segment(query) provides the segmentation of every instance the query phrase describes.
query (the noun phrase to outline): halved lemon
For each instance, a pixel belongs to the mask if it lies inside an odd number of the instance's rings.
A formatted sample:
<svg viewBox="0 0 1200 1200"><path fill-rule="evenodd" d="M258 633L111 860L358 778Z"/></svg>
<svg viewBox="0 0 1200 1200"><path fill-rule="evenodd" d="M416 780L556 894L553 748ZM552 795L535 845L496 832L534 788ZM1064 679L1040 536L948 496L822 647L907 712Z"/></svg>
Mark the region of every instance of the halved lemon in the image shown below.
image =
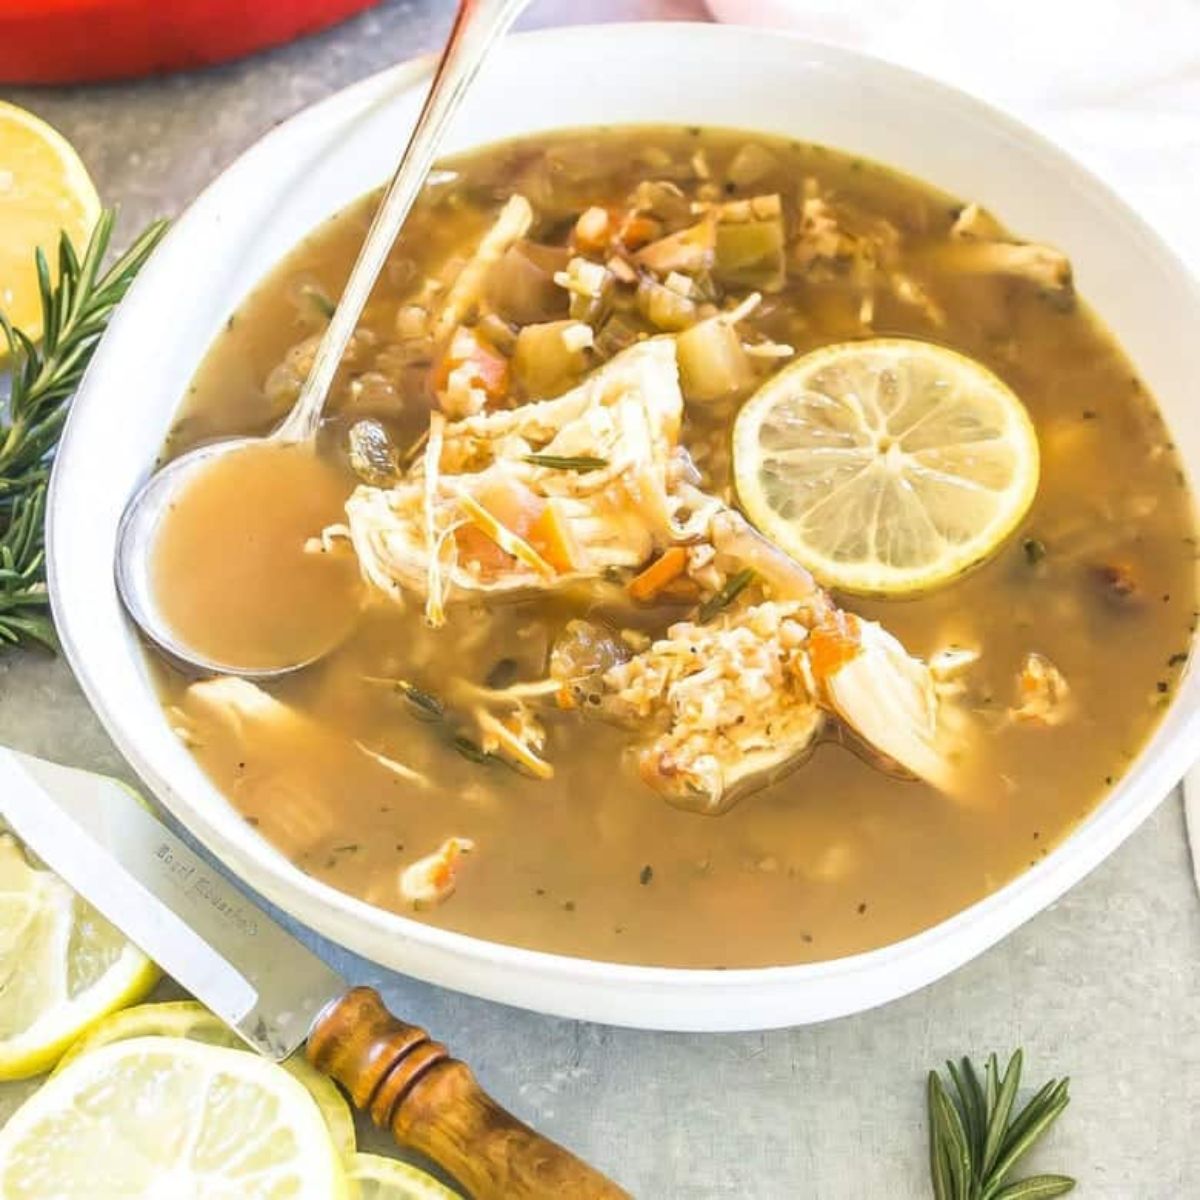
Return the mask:
<svg viewBox="0 0 1200 1200"><path fill-rule="evenodd" d="M385 1157L360 1153L355 1156L350 1165L350 1178L358 1190L355 1200L459 1200L458 1194L447 1188L431 1176L409 1164Z"/></svg>
<svg viewBox="0 0 1200 1200"><path fill-rule="evenodd" d="M1039 472L1038 440L1029 416L1019 399L997 376L976 361L937 345L913 340L882 338L828 346L807 354L771 378L740 409L733 432L735 483L740 504L758 529L803 564L826 586L852 593L893 596L925 591L953 579L991 555L1020 522L1035 497Z"/></svg>
<svg viewBox="0 0 1200 1200"><path fill-rule="evenodd" d="M25 1078L49 1069L75 1039L111 1011L142 999L159 978L156 966L54 874L31 864L11 834L0 833L0 1080Z"/></svg>
<svg viewBox="0 0 1200 1200"><path fill-rule="evenodd" d="M80 257L102 210L97 192L79 156L61 134L30 112L0 100L0 312L35 340L41 334L42 320L34 250L42 248L54 276L60 232L66 232ZM4 340L0 337L0 360L5 356Z"/></svg>
<svg viewBox="0 0 1200 1200"><path fill-rule="evenodd" d="M111 1043L78 1058L32 1095L0 1131L0 1195L7 1200L82 1200L95 1197L150 1200L166 1197L237 1197L241 1200L341 1200L350 1193L342 1158L330 1140L320 1109L293 1075L257 1055L182 1038L144 1037Z"/></svg>
<svg viewBox="0 0 1200 1200"><path fill-rule="evenodd" d="M65 1070L79 1058L109 1044L134 1038L151 1036L184 1038L210 1045L250 1051L234 1032L202 1005L194 1000L141 1005L115 1013L100 1022L85 1036L75 1043L60 1061L57 1071ZM342 1157L349 1161L356 1152L356 1132L350 1107L335 1084L300 1057L294 1057L282 1064L310 1093L321 1111L329 1130L329 1135Z"/></svg>

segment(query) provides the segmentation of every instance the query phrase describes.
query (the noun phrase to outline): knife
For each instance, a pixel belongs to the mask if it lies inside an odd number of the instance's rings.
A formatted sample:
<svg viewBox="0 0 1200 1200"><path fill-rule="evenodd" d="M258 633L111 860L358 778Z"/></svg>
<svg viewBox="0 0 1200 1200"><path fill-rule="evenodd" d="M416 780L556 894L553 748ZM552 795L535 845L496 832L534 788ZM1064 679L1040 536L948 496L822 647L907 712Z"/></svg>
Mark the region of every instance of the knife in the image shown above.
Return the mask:
<svg viewBox="0 0 1200 1200"><path fill-rule="evenodd" d="M469 1068L421 1029L394 1018L374 989L352 986L280 926L218 870L194 853L118 781L0 748L0 816L51 869L255 1049L278 1062L302 1050L314 1066L341 1084L355 1104L404 1146L420 1152L453 1175L476 1200L538 1200L551 1197L612 1200L628 1194L573 1155L510 1115L480 1088Z"/></svg>

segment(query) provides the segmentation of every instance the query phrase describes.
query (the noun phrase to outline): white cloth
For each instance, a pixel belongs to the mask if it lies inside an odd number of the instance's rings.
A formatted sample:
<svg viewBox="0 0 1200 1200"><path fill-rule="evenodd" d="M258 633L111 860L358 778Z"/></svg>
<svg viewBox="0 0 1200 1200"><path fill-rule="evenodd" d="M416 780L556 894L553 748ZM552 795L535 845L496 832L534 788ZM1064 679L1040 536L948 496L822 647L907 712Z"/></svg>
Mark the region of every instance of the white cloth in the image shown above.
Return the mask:
<svg viewBox="0 0 1200 1200"><path fill-rule="evenodd" d="M779 26L885 58L953 84L1015 114L1062 145L1115 188L1169 241L1195 272L1200 272L1200 0L900 0L707 0L715 16L728 22Z"/></svg>

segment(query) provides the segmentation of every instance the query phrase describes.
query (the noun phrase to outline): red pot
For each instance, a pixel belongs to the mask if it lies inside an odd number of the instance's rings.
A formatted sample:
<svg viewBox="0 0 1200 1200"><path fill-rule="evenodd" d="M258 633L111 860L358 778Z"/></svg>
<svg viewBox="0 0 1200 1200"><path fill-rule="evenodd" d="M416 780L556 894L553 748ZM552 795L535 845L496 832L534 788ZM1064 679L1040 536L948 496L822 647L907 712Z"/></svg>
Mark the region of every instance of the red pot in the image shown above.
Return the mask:
<svg viewBox="0 0 1200 1200"><path fill-rule="evenodd" d="M377 0L0 0L0 81L7 83L61 83L106 80L204 66L231 59L322 29L372 5Z"/></svg>

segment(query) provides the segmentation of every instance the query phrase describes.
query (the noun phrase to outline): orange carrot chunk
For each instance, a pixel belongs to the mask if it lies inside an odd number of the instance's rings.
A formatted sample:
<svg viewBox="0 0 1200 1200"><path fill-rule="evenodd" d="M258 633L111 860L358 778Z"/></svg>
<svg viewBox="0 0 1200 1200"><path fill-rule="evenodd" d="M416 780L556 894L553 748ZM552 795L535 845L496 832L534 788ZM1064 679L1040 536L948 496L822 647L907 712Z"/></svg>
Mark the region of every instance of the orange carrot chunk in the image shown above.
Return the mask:
<svg viewBox="0 0 1200 1200"><path fill-rule="evenodd" d="M653 599L669 584L683 573L687 565L687 552L682 546L671 546L630 581L627 589L630 596L637 601L645 602Z"/></svg>

